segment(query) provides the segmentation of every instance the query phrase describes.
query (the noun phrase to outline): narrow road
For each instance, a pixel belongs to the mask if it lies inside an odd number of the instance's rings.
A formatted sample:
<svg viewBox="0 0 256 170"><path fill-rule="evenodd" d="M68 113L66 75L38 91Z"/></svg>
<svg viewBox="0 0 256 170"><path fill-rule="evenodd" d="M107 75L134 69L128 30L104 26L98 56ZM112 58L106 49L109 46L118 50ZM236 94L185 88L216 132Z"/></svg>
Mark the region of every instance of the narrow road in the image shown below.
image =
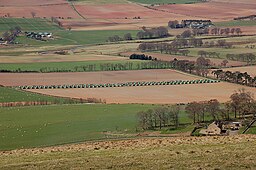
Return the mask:
<svg viewBox="0 0 256 170"><path fill-rule="evenodd" d="M80 13L79 12L75 7L72 1L67 0L67 1L75 12L82 18L86 20L86 18Z"/></svg>

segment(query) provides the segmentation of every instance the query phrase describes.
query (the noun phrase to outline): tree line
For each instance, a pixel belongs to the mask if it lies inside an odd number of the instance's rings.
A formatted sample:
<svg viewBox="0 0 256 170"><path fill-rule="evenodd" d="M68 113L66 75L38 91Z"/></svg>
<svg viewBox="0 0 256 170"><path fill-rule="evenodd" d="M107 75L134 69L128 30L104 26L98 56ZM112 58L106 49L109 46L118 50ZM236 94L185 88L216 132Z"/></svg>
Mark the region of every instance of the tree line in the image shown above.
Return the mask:
<svg viewBox="0 0 256 170"><path fill-rule="evenodd" d="M146 39L159 38L163 38L169 36L168 29L164 27L149 28L143 27L142 26L142 31L139 31L136 35L137 39ZM133 40L131 33L127 33L122 37L121 37L118 35L116 35L108 37L107 41L110 42L126 41Z"/></svg>
<svg viewBox="0 0 256 170"><path fill-rule="evenodd" d="M179 119L180 107L176 105L169 107L159 107L145 111L141 111L137 113L138 122L140 127L144 130L148 130L161 129L167 127L171 127L178 128L179 126Z"/></svg>
<svg viewBox="0 0 256 170"><path fill-rule="evenodd" d="M81 99L83 98L77 99L70 98L66 99L59 99L55 98L57 99L46 101L48 100L39 100L33 101L15 102L0 102L0 107L11 107L28 106L46 105L63 104L75 104L92 103L106 103L106 100L99 99L93 98Z"/></svg>
<svg viewBox="0 0 256 170"><path fill-rule="evenodd" d="M143 54L133 54L131 55L130 55L129 59L145 60L149 60L156 61L157 59L158 58L154 58L154 57Z"/></svg>
<svg viewBox="0 0 256 170"><path fill-rule="evenodd" d="M247 62L249 64L253 64L256 60L256 56L252 53L242 53L240 54L226 54L226 58L230 60L238 61Z"/></svg>
<svg viewBox="0 0 256 170"><path fill-rule="evenodd" d="M138 46L138 50L143 51L160 51L161 53L166 52L164 53L169 54L186 53L183 55L187 55L189 52L188 50L182 49L181 50L178 48L193 47L200 47L204 44L203 43L202 39L194 38L187 39L181 38L177 38L170 43L152 43L148 42L142 43Z"/></svg>
<svg viewBox="0 0 256 170"><path fill-rule="evenodd" d="M212 73L217 79L226 81L238 84L240 84L248 86L256 87L256 76L254 76L254 77L250 75L246 72L242 73L238 71L233 72L229 71L224 71L220 69L212 71Z"/></svg>
<svg viewBox="0 0 256 170"><path fill-rule="evenodd" d="M252 93L248 92L243 89L241 89L231 95L229 101L223 104L220 103L217 99L213 99L208 101L192 102L188 104L185 108L186 111L189 116L193 121L193 123L201 123L205 122L205 118L210 116L214 121L226 120L230 120L233 118L244 118L248 115L251 116L251 115L255 116L256 112L256 102L254 98Z"/></svg>
<svg viewBox="0 0 256 170"><path fill-rule="evenodd" d="M123 37L121 37L117 35L112 36L108 37L107 41L110 42L126 41L133 40L131 33L126 33L126 35L125 33Z"/></svg>
<svg viewBox="0 0 256 170"><path fill-rule="evenodd" d="M217 99L213 99L206 101L193 102L189 103L185 106L185 111L188 116L194 124L197 123L202 123L206 122L210 120L217 121L226 121L239 118L246 118L246 116L256 116L256 102L254 98L252 93L248 92L243 89L239 89L239 90L232 94L229 101L223 104L220 103ZM144 130L154 130L158 129L167 128L177 129L180 125L180 121L181 107L178 105L174 105L170 106L164 106L158 107L144 111L137 112L137 118L139 127Z"/></svg>
<svg viewBox="0 0 256 170"><path fill-rule="evenodd" d="M150 28L142 27L143 30L138 32L137 34L137 38L140 39L144 39L159 38L163 38L169 36L168 29L166 27L160 26L162 27Z"/></svg>

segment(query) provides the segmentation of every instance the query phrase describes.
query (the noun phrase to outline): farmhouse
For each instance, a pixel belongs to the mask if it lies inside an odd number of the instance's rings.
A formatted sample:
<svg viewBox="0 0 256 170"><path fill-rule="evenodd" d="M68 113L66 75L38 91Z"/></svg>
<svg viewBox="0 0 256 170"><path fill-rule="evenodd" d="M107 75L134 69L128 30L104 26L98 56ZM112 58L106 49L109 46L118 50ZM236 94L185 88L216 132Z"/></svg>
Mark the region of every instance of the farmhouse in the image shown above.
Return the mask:
<svg viewBox="0 0 256 170"><path fill-rule="evenodd" d="M44 32L38 32L40 33L32 32L25 32L26 36L29 38L35 39L38 40L45 40L51 38L53 38L52 33Z"/></svg>
<svg viewBox="0 0 256 170"><path fill-rule="evenodd" d="M211 21L212 20L182 20L181 25L183 25L184 28L196 28L203 29L209 27L213 25Z"/></svg>
<svg viewBox="0 0 256 170"><path fill-rule="evenodd" d="M199 133L203 135L220 135L221 133L221 128L215 123L217 122L214 122L210 124L207 128L208 129L204 129L200 130L200 132Z"/></svg>
<svg viewBox="0 0 256 170"><path fill-rule="evenodd" d="M185 28L200 29L204 29L212 26L213 25L211 21L212 20L182 20L180 24L179 21L175 20L176 21L169 21L168 26L172 28Z"/></svg>

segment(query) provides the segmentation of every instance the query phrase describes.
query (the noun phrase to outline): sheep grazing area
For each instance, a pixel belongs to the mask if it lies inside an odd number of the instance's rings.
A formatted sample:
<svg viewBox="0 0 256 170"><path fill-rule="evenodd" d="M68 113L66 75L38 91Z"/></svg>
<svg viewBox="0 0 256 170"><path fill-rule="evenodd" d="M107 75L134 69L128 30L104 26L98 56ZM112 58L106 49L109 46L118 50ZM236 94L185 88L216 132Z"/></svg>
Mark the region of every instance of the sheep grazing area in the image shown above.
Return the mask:
<svg viewBox="0 0 256 170"><path fill-rule="evenodd" d="M186 137L164 138L145 138L128 140L108 141L90 142L86 143L66 145L43 148L24 149L9 151L0 152L0 168L3 169L73 169L156 169L255 169L256 163L253 156L256 149L256 135L237 135L239 136L215 137Z"/></svg>

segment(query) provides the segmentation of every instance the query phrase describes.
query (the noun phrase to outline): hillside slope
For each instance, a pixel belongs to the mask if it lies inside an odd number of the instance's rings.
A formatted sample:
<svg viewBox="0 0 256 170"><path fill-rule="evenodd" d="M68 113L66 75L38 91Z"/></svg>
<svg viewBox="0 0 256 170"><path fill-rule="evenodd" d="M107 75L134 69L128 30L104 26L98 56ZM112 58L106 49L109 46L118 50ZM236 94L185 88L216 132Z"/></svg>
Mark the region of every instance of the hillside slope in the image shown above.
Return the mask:
<svg viewBox="0 0 256 170"><path fill-rule="evenodd" d="M8 151L0 153L0 169L70 169L70 168L75 169L247 169L256 169L256 163L254 159L254 155L256 150L256 135L238 135L240 136L218 137L191 137L140 139L117 141L110 141L68 145L55 147Z"/></svg>

